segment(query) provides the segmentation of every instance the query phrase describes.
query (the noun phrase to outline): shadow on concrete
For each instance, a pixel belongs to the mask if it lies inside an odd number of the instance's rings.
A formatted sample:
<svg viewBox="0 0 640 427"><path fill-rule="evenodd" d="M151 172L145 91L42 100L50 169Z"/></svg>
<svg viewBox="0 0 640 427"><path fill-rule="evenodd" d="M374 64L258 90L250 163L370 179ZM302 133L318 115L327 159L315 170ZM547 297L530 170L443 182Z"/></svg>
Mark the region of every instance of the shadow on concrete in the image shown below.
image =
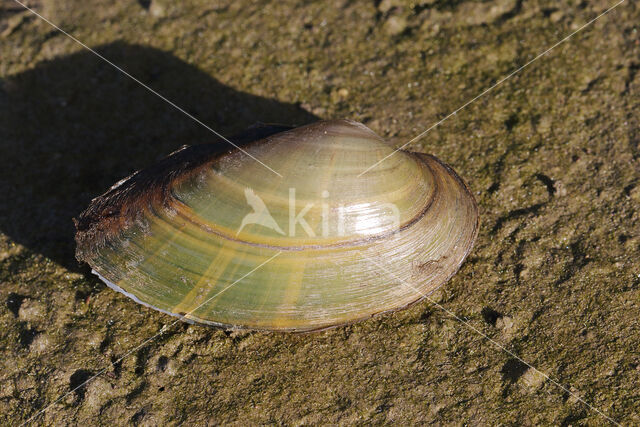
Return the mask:
<svg viewBox="0 0 640 427"><path fill-rule="evenodd" d="M75 259L74 227L72 221L88 204L91 199L107 190L112 184L136 170L148 166L181 146L213 142L228 144L91 53L84 51L79 53L38 64L35 68L0 82L0 230L16 241L74 271L84 270ZM103 55L225 136L233 135L258 122L298 125L315 121L316 117L297 106L239 92L224 85L198 69L161 50L117 42L96 49Z"/></svg>

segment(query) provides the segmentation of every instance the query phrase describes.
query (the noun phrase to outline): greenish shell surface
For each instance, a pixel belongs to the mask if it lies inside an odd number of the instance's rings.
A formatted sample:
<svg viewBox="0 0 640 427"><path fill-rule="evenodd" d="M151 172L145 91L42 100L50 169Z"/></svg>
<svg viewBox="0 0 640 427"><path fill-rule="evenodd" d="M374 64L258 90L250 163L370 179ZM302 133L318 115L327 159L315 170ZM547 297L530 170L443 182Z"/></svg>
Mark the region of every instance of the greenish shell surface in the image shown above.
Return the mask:
<svg viewBox="0 0 640 427"><path fill-rule="evenodd" d="M175 154L189 160L158 168L146 175L136 174L94 201L78 222L78 258L87 262L107 284L144 304L186 320L234 328L293 331L322 329L367 318L375 314L406 307L439 287L456 272L473 245L478 229L478 209L471 193L453 170L431 155L398 151L362 176L362 172L395 150L362 124L344 120L320 122L283 132L244 146L244 150L282 175L278 176L241 151L203 155L194 161L188 152Z"/></svg>

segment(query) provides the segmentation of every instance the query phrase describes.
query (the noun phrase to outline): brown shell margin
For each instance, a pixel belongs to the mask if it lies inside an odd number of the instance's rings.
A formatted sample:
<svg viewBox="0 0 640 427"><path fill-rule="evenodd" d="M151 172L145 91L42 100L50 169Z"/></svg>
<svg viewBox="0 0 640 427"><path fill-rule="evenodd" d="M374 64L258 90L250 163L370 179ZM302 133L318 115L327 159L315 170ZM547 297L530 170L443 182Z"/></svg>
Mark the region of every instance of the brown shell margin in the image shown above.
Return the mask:
<svg viewBox="0 0 640 427"><path fill-rule="evenodd" d="M103 194L93 199L86 210L73 219L77 231L75 235L77 260L88 263L95 255L97 249L104 246L106 242L120 231L140 219L145 211L152 206L164 206L168 198L168 190L171 183L177 183L194 175L203 167L219 157L238 149L224 142L182 147L150 167L140 170L121 180ZM245 131L230 138L232 142L241 147L266 138L274 134L293 129L293 127L284 125L269 125L258 123Z"/></svg>

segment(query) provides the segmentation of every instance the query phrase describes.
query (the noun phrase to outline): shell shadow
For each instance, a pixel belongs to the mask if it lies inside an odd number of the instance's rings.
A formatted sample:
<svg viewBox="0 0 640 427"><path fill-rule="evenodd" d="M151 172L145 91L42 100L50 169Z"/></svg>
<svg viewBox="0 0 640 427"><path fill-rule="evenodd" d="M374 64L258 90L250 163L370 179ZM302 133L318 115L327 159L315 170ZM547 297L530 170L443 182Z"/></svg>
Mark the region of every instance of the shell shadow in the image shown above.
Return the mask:
<svg viewBox="0 0 640 427"><path fill-rule="evenodd" d="M148 166L181 146L213 142L228 144L91 53L84 51L38 64L34 69L0 80L0 190L3 201L0 205L0 230L19 243L74 271L84 270L75 259L74 227L72 221L88 204L90 200L106 191L112 184L136 170ZM98 47L97 51L225 136L233 135L257 122L302 125L319 119L297 106L240 92L222 84L205 73L168 53L152 48L119 42Z"/></svg>

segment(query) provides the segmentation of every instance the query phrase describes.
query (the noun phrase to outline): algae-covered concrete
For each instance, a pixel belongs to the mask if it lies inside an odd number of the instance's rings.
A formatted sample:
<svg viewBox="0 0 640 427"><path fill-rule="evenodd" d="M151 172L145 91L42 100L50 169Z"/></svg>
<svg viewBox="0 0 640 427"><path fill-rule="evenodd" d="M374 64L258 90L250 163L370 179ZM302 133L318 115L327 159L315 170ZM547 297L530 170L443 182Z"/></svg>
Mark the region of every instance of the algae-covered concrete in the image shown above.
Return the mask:
<svg viewBox="0 0 640 427"><path fill-rule="evenodd" d="M11 0L0 2L0 398L0 425L19 425L43 410L33 424L202 424L211 423L260 424L378 423L603 425L610 418L625 425L640 424L640 155L637 108L640 101L640 12L635 1L628 1L411 144L412 149L432 153L451 164L468 182L481 208L481 228L476 247L458 274L433 297L440 307L427 300L401 312L315 334L233 333L184 323L137 304L106 287L75 261L72 217L114 182L183 145L216 140L211 133ZM27 5L210 126L227 136L257 121L299 124L322 118L345 117L361 121L397 145L406 142L613 5L617 0L375 1L119 1L25 0ZM164 334L140 346L165 326ZM87 385L69 392L98 373Z"/></svg>

